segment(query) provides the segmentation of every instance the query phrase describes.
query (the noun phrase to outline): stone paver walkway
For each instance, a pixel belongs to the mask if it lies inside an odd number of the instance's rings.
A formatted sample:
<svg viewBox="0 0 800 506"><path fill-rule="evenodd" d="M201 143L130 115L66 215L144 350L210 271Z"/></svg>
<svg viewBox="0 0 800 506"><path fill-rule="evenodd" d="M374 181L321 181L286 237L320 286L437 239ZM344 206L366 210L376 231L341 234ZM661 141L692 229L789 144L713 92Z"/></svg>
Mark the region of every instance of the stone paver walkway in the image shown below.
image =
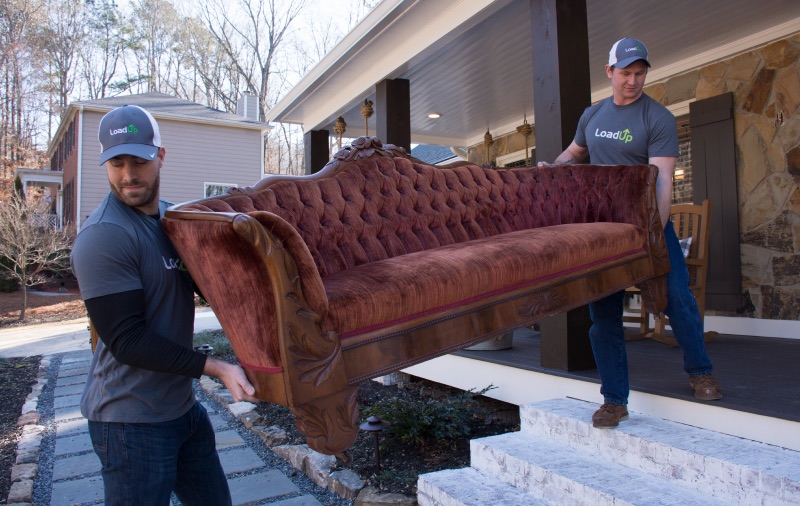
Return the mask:
<svg viewBox="0 0 800 506"><path fill-rule="evenodd" d="M88 433L88 422L80 414L79 403L91 358L91 351L79 351L52 357L50 385L54 385L52 392L52 422L55 428L43 436L43 445L54 442L53 452L40 458L38 477L34 482L33 504L43 504L49 494L47 503L54 506L102 504L103 491L99 460L93 451ZM242 429L242 424L216 402L200 393L198 397L208 411L216 433L218 451L229 482L234 505L252 505L271 504L283 506L314 506L324 504L352 504L316 485L301 473L297 473L257 444L257 438L248 442L248 431ZM39 413L44 413L40 424L47 425L50 406L40 405ZM44 393L41 403L46 405L48 396Z"/></svg>

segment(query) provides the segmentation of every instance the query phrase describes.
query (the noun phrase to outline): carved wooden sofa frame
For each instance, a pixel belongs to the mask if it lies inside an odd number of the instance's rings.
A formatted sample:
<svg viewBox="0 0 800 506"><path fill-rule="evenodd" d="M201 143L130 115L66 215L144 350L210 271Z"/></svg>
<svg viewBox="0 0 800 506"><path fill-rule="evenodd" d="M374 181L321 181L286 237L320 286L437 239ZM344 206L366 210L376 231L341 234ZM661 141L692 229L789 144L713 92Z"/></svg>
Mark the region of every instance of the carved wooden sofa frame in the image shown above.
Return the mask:
<svg viewBox="0 0 800 506"><path fill-rule="evenodd" d="M434 168L406 155L403 150L363 136L336 154L321 172L308 176L267 176L250 188L234 189L228 194L173 206L163 218L164 227L203 294L211 305L260 399L290 407L310 447L325 454L341 454L354 443L358 429L357 384L481 342L636 284L642 288L644 303L657 313L667 304L664 276L669 267L655 196L655 166L572 166L487 169L466 163Z"/></svg>

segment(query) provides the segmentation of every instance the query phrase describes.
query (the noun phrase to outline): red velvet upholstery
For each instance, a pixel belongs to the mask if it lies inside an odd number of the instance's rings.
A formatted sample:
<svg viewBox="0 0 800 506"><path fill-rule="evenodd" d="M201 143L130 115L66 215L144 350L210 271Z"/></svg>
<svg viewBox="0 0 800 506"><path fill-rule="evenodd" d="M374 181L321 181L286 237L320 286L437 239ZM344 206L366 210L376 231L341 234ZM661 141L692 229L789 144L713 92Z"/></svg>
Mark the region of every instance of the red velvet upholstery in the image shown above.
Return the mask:
<svg viewBox="0 0 800 506"><path fill-rule="evenodd" d="M270 211L293 226L307 247L323 281L335 274L354 267L389 258L509 232L561 224L609 221L634 223L646 230L643 217L614 215L632 207L612 205L622 199L641 198L641 181L630 181L638 193L629 196L620 171L616 166L596 166L590 171L573 172L573 166L490 170L471 165L451 169L434 167L403 158L362 159L330 179L300 179L278 182L260 191L244 195L228 195L183 206L184 210L236 212ZM646 171L638 177L646 179Z"/></svg>
<svg viewBox="0 0 800 506"><path fill-rule="evenodd" d="M395 324L401 321L433 313L455 306L462 306L493 294L534 285L554 277L577 272L598 264L644 254L645 237L642 229L623 223L561 225L518 231L450 245L366 264L330 276L324 281L330 305L330 320L324 330L335 329L342 339Z"/></svg>

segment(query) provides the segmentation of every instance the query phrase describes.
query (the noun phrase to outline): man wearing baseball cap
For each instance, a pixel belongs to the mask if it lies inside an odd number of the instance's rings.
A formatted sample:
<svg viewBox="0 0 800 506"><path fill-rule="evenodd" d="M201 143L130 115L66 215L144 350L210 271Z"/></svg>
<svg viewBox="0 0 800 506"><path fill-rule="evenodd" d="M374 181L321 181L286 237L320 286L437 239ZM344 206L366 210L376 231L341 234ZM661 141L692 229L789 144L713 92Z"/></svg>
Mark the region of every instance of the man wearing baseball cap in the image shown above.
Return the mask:
<svg viewBox="0 0 800 506"><path fill-rule="evenodd" d="M236 400L253 400L254 389L239 366L214 359L192 349L194 310L193 283L161 226L160 219L169 204L159 198L160 171L166 157L158 125L150 113L138 106L128 105L114 109L104 116L99 125L100 165L105 165L111 191L80 229L70 259L91 321L99 335L81 402L81 412L89 421L89 432L95 450L101 461L106 505L168 505L173 490L183 505L231 505L230 491L215 448L214 432L205 409L196 402L191 380L205 374L220 378Z"/></svg>
<svg viewBox="0 0 800 506"><path fill-rule="evenodd" d="M689 376L689 384L696 398L707 401L720 399L722 395L720 386L712 375L713 366L704 346L703 325L695 298L689 288L688 273L684 256L670 219L672 199L672 178L678 154L678 138L675 118L666 108L645 94L643 88L650 64L647 47L639 39L623 38L613 44L605 70L611 82L612 96L586 109L580 118L574 141L555 159L554 164L579 163L590 156L592 164L653 164L659 168L656 191L671 267L668 277L668 304L665 310L675 337L684 355L684 368ZM590 330L590 338L600 377L604 403L592 418L594 427L613 428L628 417L627 405L629 392L628 370L622 319L624 291L590 304L590 313L593 324Z"/></svg>

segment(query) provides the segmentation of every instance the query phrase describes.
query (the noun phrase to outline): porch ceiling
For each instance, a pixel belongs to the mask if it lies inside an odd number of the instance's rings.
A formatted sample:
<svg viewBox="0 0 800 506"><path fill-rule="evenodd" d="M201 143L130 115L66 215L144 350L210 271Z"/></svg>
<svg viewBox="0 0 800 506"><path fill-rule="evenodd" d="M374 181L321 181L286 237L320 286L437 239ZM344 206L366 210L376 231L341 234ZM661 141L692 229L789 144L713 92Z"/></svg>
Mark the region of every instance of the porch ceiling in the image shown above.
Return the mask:
<svg viewBox="0 0 800 506"><path fill-rule="evenodd" d="M509 132L522 122L524 113L533 124L533 103L529 3L517 0L439 0L431 1L385 0L268 113L267 120L302 124L306 131L326 129L333 135L333 123L341 114L348 125L346 136L364 135L364 123L358 109L367 97L374 101L374 84L384 78L402 78L411 81L411 142L463 146L479 143L488 127L495 135ZM626 2L601 0L587 0L593 102L610 94L604 70L609 47L621 36L640 38L649 46L652 67L648 80L649 84L800 31L800 2L781 0L731 0L722 2L687 0ZM442 116L434 121L426 116L433 110ZM371 135L375 132L375 115L369 125Z"/></svg>

